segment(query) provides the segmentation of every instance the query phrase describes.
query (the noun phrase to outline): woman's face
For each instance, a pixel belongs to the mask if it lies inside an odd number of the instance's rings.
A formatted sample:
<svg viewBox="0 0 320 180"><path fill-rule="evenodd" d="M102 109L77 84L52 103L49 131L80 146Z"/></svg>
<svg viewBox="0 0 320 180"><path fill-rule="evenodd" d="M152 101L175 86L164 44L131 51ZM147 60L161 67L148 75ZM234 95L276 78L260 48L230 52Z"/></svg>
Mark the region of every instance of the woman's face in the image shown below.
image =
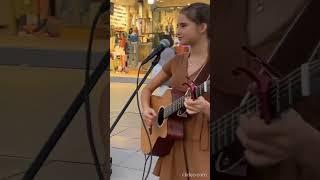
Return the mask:
<svg viewBox="0 0 320 180"><path fill-rule="evenodd" d="M201 33L201 26L192 21L183 14L180 14L178 19L177 36L181 44L186 45L191 45L195 42L200 39Z"/></svg>

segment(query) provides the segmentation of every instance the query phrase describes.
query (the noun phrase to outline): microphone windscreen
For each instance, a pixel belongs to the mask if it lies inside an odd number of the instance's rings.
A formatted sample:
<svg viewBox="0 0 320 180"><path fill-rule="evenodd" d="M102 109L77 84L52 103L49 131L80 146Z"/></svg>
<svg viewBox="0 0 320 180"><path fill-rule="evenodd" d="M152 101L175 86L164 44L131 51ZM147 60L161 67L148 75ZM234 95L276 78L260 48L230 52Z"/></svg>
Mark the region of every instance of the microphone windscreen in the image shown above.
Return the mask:
<svg viewBox="0 0 320 180"><path fill-rule="evenodd" d="M171 47L172 46L169 40L167 39L162 39L160 42L160 44L167 48L167 47Z"/></svg>

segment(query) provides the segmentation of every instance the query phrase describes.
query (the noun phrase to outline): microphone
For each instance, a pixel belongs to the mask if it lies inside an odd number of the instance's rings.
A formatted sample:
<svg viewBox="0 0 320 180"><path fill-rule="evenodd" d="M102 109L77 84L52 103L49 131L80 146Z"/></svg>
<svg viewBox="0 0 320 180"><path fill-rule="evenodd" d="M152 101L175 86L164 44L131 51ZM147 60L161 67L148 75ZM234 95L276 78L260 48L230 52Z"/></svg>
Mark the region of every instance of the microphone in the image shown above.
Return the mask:
<svg viewBox="0 0 320 180"><path fill-rule="evenodd" d="M145 64L153 58L154 56L159 55L160 55L163 50L168 47L171 47L172 45L168 39L162 39L160 42L159 48L158 46L146 59L145 59L141 65L144 65Z"/></svg>

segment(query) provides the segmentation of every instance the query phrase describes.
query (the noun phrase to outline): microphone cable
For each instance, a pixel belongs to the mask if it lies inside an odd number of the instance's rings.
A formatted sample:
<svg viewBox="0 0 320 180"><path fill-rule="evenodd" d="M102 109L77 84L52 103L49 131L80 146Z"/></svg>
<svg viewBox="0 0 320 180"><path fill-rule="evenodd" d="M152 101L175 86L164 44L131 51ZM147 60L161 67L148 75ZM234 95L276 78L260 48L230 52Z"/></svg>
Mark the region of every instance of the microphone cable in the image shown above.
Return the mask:
<svg viewBox="0 0 320 180"><path fill-rule="evenodd" d="M152 153L148 154L150 155L144 155L145 159L143 172L142 179L143 180L147 180L148 177L151 169L152 163ZM144 122L141 111L139 98L139 94L138 92L136 96L137 100L137 105L139 113L143 127L147 135L149 144L150 145L150 149L152 152L152 146L149 134ZM142 64L139 67L137 77L136 85L138 88L139 82L139 75L141 70ZM146 165L149 158L150 158L150 161L148 171L145 178L144 177L145 175Z"/></svg>
<svg viewBox="0 0 320 180"><path fill-rule="evenodd" d="M95 144L94 141L92 125L91 112L90 104L89 89L89 84L90 70L91 60L92 50L93 38L95 31L97 25L100 17L102 15L108 10L110 6L106 0L101 5L99 9L93 20L93 23L91 27L89 42L88 48L86 56L86 60L85 79L85 94L84 101L86 117L87 133L87 135L91 152L94 161L96 172L98 176L99 180L104 180L104 176L100 164L96 150ZM109 160L108 162L105 163L109 163Z"/></svg>

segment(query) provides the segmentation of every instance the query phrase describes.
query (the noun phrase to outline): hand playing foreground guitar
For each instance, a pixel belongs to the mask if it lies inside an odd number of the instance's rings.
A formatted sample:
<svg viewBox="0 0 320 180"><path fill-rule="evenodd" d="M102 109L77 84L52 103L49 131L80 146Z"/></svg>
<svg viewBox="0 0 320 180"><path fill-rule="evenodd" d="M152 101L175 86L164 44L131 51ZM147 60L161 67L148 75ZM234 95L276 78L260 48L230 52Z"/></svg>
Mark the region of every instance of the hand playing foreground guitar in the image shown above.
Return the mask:
<svg viewBox="0 0 320 180"><path fill-rule="evenodd" d="M197 99L193 100L189 97L185 98L184 105L186 107L187 113L191 115L191 114L195 114L201 112L205 113L208 117L210 113L210 104L203 96L199 96Z"/></svg>
<svg viewBox="0 0 320 180"><path fill-rule="evenodd" d="M262 119L260 119L258 113L253 113L240 116L240 124L237 130L237 135L242 145L246 148L245 155L248 162L254 166L266 166L273 165L289 157L295 159L301 167L311 170L313 174L320 178L320 155L319 157L320 149L320 132L315 129L305 122L298 113L293 110L289 110L288 112L282 114L281 119L275 119L270 125L266 125Z"/></svg>
<svg viewBox="0 0 320 180"><path fill-rule="evenodd" d="M189 114L195 114L200 112L204 112L208 117L210 113L210 103L201 96L199 96L196 100L192 100L190 97L186 98L185 99L184 106L186 107L188 115ZM142 115L147 127L151 127L157 116L157 113L152 108L148 107L146 107L143 111Z"/></svg>
<svg viewBox="0 0 320 180"><path fill-rule="evenodd" d="M155 120L157 116L157 114L151 107L147 107L143 109L143 111L142 116L145 123L148 128L150 128Z"/></svg>

